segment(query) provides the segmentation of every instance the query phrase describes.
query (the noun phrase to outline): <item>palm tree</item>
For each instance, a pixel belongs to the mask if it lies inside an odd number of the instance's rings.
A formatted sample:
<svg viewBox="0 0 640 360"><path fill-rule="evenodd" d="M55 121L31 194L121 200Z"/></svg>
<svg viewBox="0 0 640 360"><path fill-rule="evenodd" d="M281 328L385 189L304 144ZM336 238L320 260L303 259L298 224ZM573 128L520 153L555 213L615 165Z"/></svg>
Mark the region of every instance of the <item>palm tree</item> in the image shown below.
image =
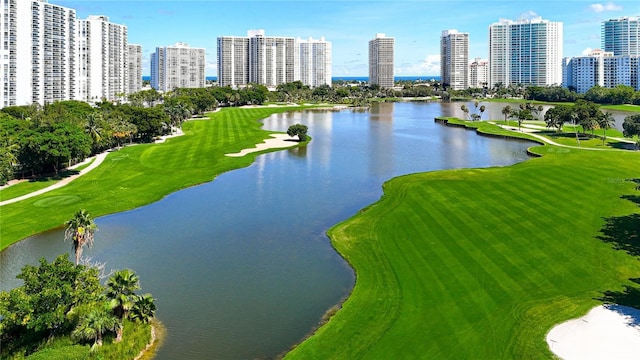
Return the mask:
<svg viewBox="0 0 640 360"><path fill-rule="evenodd" d="M140 289L139 278L132 270L124 269L115 272L108 280L106 286L106 295L110 300L110 304L116 317L120 320L119 326L116 330L116 342L120 342L122 339L122 334L123 328L121 322L128 318L129 312L134 306L135 302L135 296L134 291Z"/></svg>
<svg viewBox="0 0 640 360"><path fill-rule="evenodd" d="M479 111L480 109L480 119L481 119L483 114L486 109L485 105L481 105Z"/></svg>
<svg viewBox="0 0 640 360"><path fill-rule="evenodd" d="M614 126L615 120L610 112L606 112L599 116L597 120L599 128L603 129L604 133L603 140L602 139L603 145L605 144L606 136L606 130L611 128Z"/></svg>
<svg viewBox="0 0 640 360"><path fill-rule="evenodd" d="M65 241L71 239L73 243L72 244L75 254L75 265L78 265L82 254L83 248L86 244L90 248L92 247L94 240L94 234L97 229L97 227L90 215L86 210L82 209L76 213L72 219L66 222Z"/></svg>
<svg viewBox="0 0 640 360"><path fill-rule="evenodd" d="M504 116L505 126L507 122L507 118L512 114L512 108L508 105L501 110L501 112Z"/></svg>
<svg viewBox="0 0 640 360"><path fill-rule="evenodd" d="M465 114L466 119L468 120L469 118L469 110L468 108L464 103L461 107L461 109Z"/></svg>
<svg viewBox="0 0 640 360"><path fill-rule="evenodd" d="M91 348L93 350L98 346L102 346L103 342L103 335L109 331L115 331L119 326L118 319L104 309L94 309L81 319L76 327L72 332L72 337L78 340L85 341L93 340L94 342Z"/></svg>
<svg viewBox="0 0 640 360"><path fill-rule="evenodd" d="M155 300L150 293L142 295L136 295L134 300L134 304L131 310L130 314L130 318L133 320L139 321L143 323L149 323L150 319L154 317L156 309Z"/></svg>
<svg viewBox="0 0 640 360"><path fill-rule="evenodd" d="M92 112L94 113L89 113L86 117L86 123L84 129L87 134L92 138L94 151L95 149L96 151L102 138L102 133L103 129L99 126L102 121L102 114L96 112Z"/></svg>

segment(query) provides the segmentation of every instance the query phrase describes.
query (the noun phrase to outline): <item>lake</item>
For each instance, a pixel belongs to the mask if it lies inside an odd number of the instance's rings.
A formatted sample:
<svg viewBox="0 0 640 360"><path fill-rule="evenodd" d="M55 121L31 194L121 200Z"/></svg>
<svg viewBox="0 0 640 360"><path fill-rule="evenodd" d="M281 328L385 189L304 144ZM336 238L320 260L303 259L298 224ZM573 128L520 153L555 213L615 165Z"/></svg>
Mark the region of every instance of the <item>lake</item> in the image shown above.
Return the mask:
<svg viewBox="0 0 640 360"><path fill-rule="evenodd" d="M106 262L106 269L131 268L141 277L142 292L151 292L157 300L157 316L168 328L167 338L156 359L248 359L276 357L304 338L318 323L325 312L348 295L355 281L354 272L335 251L325 233L327 229L380 198L384 181L403 174L453 168L503 166L527 160L526 150L532 142L482 137L472 131L435 123L434 118L440 116L462 116L459 103L435 103L375 103L369 111L304 111L273 115L264 121L264 129L284 131L293 123L306 124L313 139L308 146L274 152L259 156L251 166L223 174L211 182L173 193L158 202L130 211L98 218L95 246L83 253L95 261ZM71 252L70 244L63 242L63 230L55 230L26 239L0 253L0 285L5 290L20 285L15 276L25 264L36 264L41 256L51 260L61 253ZM487 103L488 111L498 112L505 104Z"/></svg>

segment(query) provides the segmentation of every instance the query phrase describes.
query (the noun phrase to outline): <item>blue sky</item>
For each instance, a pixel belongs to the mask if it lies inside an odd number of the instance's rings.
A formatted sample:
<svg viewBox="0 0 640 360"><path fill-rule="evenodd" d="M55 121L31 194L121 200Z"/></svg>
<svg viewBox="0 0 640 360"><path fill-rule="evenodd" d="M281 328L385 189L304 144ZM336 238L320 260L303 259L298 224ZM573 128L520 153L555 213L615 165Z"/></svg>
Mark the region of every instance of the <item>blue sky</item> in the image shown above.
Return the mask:
<svg viewBox="0 0 640 360"><path fill-rule="evenodd" d="M380 32L395 38L395 76L416 76L439 75L439 43L442 30L455 29L470 34L470 57L487 58L488 26L502 18L514 20L523 17L541 16L545 19L564 22L564 56L579 56L587 49L600 48L600 25L603 20L624 16L640 16L640 0L621 0L613 2L604 2L577 0L543 0L535 1L505 0L483 1L476 0L454 1L423 0L405 1L340 1L336 0L322 1L307 0L289 1L231 1L209 0L190 1L160 0L48 0L52 3L76 9L78 18L85 18L89 15L106 15L111 22L128 25L129 42L143 45L144 76L149 74L149 57L156 47L182 42L206 49L207 76L216 76L216 40L218 36L245 36L249 29L264 29L267 36L276 36L325 38L333 44L333 76L367 76L368 41Z"/></svg>

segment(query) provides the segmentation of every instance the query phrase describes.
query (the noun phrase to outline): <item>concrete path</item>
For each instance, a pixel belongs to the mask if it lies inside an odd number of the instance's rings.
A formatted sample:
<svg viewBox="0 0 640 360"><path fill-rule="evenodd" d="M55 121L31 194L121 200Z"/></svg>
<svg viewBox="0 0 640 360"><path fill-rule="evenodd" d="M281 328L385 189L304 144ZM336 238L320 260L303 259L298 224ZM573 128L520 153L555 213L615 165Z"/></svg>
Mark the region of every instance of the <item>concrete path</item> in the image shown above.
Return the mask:
<svg viewBox="0 0 640 360"><path fill-rule="evenodd" d="M50 186L27 194L0 202L0 206L2 206L13 203L33 197L62 187L66 185L77 178L85 174L99 166L105 159L109 152L103 152L103 153L96 155L93 162L89 166L82 170L77 174L68 177L63 179L56 183ZM78 164L73 167L79 166L91 160L91 157L83 162Z"/></svg>

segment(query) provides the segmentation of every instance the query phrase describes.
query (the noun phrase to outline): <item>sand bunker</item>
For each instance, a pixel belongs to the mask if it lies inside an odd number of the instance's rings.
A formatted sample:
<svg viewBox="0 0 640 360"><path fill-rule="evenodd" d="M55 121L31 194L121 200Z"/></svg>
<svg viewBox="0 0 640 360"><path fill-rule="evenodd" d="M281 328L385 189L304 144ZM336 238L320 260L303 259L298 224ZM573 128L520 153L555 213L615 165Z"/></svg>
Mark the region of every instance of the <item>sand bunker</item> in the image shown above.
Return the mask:
<svg viewBox="0 0 640 360"><path fill-rule="evenodd" d="M546 338L551 351L562 359L569 360L578 359L582 360L589 359L614 359L618 360L629 359L640 359L640 310L620 305L602 305L594 308L583 317L565 322L554 327L548 334Z"/></svg>
<svg viewBox="0 0 640 360"><path fill-rule="evenodd" d="M245 149L237 153L229 154L225 154L226 156L235 157L241 157L249 153L251 153L271 149L285 148L292 147L298 144L297 137L291 137L286 134L270 134L271 139L266 139L263 143L257 144L255 148Z"/></svg>

